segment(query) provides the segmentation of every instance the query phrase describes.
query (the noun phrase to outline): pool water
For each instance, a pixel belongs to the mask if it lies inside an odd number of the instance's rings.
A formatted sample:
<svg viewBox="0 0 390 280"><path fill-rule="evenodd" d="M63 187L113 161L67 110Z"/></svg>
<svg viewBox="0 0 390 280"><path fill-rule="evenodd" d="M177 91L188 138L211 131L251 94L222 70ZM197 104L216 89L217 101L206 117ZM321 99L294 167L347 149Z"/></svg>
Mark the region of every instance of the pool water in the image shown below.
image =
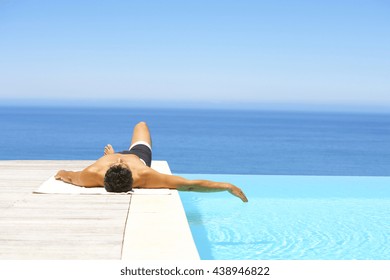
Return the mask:
<svg viewBox="0 0 390 280"><path fill-rule="evenodd" d="M201 178L217 181L225 181L230 182L242 188L249 199L249 203L243 203L237 198L226 192L220 193L206 193L180 192L181 197L195 242L201 258L205 260L327 260L390 260L390 177L342 177L320 176L285 176L180 174L185 177L194 179Z"/></svg>

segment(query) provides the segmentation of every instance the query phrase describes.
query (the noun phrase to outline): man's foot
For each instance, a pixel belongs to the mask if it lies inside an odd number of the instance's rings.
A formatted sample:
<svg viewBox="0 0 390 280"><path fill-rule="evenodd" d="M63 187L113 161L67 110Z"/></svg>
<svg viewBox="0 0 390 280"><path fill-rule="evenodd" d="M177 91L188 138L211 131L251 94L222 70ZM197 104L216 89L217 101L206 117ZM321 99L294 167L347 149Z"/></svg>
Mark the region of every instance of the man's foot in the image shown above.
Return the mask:
<svg viewBox="0 0 390 280"><path fill-rule="evenodd" d="M104 149L104 155L112 154L116 153L115 152L113 148L110 144L107 144Z"/></svg>

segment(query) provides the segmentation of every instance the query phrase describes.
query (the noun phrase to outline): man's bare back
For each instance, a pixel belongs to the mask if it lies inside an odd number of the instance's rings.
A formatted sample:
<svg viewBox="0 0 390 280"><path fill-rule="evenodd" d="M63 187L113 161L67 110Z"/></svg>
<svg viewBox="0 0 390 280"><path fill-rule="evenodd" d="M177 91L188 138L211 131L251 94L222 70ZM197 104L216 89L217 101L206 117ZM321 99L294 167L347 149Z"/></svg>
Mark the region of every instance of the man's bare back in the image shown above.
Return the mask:
<svg viewBox="0 0 390 280"><path fill-rule="evenodd" d="M110 168L118 166L124 169L130 170L132 177L132 186L129 187L152 189L163 188L176 189L180 191L191 191L208 192L227 191L238 197L244 202L248 201L241 189L229 183L216 182L205 180L189 180L179 176L169 175L160 173L154 170L145 164L145 161L135 154L126 154L116 153L111 145L107 145L104 150L104 155L91 165L82 170L77 172L61 170L55 175L56 179L79 186L88 187L105 187L105 179ZM141 122L134 129L132 144L139 143L136 141L146 141L146 145L151 145L151 140L148 128L145 123Z"/></svg>

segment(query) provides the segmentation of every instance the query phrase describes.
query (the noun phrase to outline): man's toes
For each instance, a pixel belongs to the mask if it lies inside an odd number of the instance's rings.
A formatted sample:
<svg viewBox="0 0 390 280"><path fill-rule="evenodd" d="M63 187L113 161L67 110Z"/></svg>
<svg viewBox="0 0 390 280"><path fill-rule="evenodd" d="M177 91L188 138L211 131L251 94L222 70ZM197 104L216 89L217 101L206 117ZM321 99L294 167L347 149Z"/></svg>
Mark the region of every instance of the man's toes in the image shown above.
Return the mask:
<svg viewBox="0 0 390 280"><path fill-rule="evenodd" d="M105 156L107 154L113 154L114 152L114 151L113 147L109 144L107 145L106 145L104 149L104 152Z"/></svg>

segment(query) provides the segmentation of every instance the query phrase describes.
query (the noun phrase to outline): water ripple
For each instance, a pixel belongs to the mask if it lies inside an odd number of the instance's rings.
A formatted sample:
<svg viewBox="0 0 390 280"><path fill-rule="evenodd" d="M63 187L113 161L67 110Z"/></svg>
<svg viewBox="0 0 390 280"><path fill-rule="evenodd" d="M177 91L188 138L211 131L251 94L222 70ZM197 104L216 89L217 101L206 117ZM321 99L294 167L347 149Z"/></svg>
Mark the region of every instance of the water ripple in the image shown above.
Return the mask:
<svg viewBox="0 0 390 280"><path fill-rule="evenodd" d="M390 211L389 202L385 200L343 199L326 200L316 199L294 199L268 199L249 207L245 211L237 212L233 208L231 213L224 212L224 217L211 211L204 221L207 232L207 237L211 244L215 259L390 259L390 247L383 245L388 243L390 234Z"/></svg>

